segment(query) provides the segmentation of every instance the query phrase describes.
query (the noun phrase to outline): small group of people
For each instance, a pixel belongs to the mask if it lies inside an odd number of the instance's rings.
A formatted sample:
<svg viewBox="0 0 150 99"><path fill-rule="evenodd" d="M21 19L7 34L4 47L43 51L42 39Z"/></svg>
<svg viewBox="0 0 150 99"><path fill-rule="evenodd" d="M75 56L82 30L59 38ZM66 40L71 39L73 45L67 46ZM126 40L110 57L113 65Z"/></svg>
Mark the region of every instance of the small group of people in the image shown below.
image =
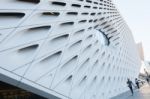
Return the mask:
<svg viewBox="0 0 150 99"><path fill-rule="evenodd" d="M140 89L140 79L139 81L136 77L135 80L135 84L137 85L134 85L132 81L128 78L127 83L128 86L133 96L134 93L133 88L133 86L138 89Z"/></svg>
<svg viewBox="0 0 150 99"><path fill-rule="evenodd" d="M134 93L133 88L134 87L138 89L140 89L140 83L144 84L144 82L140 80L139 81L136 77L135 80L136 87L135 85L134 85L132 81L128 78L127 80L127 84L133 96ZM144 69L146 77L145 75L145 79L150 86L150 76L146 69Z"/></svg>

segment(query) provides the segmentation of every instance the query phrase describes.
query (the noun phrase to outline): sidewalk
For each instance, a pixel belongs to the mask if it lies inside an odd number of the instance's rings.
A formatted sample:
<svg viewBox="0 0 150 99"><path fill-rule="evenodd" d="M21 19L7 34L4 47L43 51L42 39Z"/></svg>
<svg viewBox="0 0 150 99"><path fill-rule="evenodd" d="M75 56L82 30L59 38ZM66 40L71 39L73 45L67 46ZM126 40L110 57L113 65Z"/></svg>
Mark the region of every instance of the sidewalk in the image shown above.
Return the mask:
<svg viewBox="0 0 150 99"><path fill-rule="evenodd" d="M119 96L115 98L112 99L150 99L150 86L148 85L144 85L140 90L136 90L134 91L134 95L132 96L130 92L129 94L129 92L124 94L124 95Z"/></svg>

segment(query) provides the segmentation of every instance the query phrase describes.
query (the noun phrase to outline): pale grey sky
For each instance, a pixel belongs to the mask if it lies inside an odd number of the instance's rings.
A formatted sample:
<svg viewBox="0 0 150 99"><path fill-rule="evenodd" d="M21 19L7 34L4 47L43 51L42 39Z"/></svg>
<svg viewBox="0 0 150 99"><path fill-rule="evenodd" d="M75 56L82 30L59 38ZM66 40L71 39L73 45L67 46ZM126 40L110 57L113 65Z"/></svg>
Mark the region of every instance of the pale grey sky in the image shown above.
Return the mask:
<svg viewBox="0 0 150 99"><path fill-rule="evenodd" d="M150 60L150 0L113 0L120 12L123 17L129 26L134 36L136 42L140 42L140 40L143 44L144 49L145 57L146 60Z"/></svg>

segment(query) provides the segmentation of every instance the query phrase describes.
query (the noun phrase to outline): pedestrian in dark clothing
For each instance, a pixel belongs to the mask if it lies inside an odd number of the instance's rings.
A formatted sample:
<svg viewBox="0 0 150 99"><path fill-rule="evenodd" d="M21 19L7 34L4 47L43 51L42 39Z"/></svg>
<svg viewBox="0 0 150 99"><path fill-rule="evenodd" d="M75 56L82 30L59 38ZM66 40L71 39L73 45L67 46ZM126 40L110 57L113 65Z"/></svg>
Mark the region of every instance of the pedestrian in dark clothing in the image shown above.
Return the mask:
<svg viewBox="0 0 150 99"><path fill-rule="evenodd" d="M133 90L132 85L134 84L132 82L129 78L127 81L127 84L132 94L132 97L134 93Z"/></svg>
<svg viewBox="0 0 150 99"><path fill-rule="evenodd" d="M138 89L140 89L139 82L139 81L136 77L135 82L135 83Z"/></svg>
<svg viewBox="0 0 150 99"><path fill-rule="evenodd" d="M149 77L147 75L146 80L149 85L150 80L149 82Z"/></svg>

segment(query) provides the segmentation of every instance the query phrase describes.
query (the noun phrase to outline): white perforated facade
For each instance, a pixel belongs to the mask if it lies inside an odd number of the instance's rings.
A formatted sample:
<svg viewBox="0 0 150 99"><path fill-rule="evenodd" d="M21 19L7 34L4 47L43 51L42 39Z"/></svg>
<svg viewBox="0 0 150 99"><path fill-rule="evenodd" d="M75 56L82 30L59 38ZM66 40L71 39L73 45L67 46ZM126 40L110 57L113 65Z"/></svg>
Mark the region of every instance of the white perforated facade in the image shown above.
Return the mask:
<svg viewBox="0 0 150 99"><path fill-rule="evenodd" d="M51 99L60 99L58 98L67 99L108 99L128 90L126 86L126 81L128 77L132 79L138 76L140 65L140 59L131 33L128 27L118 12L111 0L0 0L0 74L0 80L10 83L14 85ZM55 95L55 98L49 98Z"/></svg>

